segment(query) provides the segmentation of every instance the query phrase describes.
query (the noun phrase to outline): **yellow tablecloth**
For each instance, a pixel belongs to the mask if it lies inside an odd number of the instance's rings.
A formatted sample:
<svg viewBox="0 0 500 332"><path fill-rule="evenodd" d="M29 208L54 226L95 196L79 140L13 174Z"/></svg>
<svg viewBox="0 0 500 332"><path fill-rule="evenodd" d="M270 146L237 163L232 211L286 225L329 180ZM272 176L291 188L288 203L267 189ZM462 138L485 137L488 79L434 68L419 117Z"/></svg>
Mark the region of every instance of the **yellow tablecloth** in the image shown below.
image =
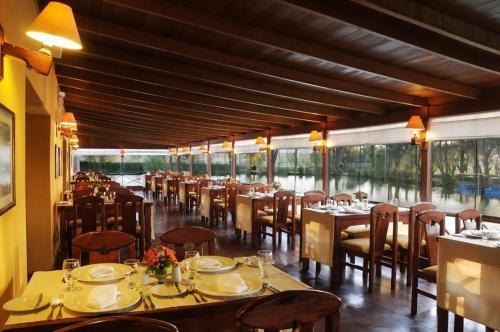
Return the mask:
<svg viewBox="0 0 500 332"><path fill-rule="evenodd" d="M500 249L495 246L495 242L461 238L453 236L447 236L439 238L438 245L438 262L439 270L437 280L437 305L442 308L474 321L478 322L496 330L500 330L500 292L499 288L500 276Z"/></svg>
<svg viewBox="0 0 500 332"><path fill-rule="evenodd" d="M64 290L65 284L62 283L63 272L59 270L54 271L40 272L35 272L22 295L35 295L42 293L47 297L52 298L60 295L64 296ZM265 282L281 291L297 289L307 289L311 287L293 278L277 268L272 267L272 272ZM11 314L6 324L8 325L33 322L38 321L45 321L50 311L50 307L39 311L19 314ZM192 305L204 305L202 304L197 304L192 296L189 295L185 297L171 298L160 298L152 295L153 301L157 309ZM258 278L260 275L260 268L241 265L235 272L240 274L243 278L248 277ZM78 317L79 314L63 309L63 318ZM116 283L119 289L126 289L128 283L123 279ZM95 285L79 282L78 287L85 288L95 287ZM203 274L199 273L197 278L213 278L214 274ZM205 296L208 302L219 302L224 300L209 297ZM141 304L131 311L145 311L144 306ZM265 290L264 294L270 294L269 290ZM150 286L142 286L146 289Z"/></svg>

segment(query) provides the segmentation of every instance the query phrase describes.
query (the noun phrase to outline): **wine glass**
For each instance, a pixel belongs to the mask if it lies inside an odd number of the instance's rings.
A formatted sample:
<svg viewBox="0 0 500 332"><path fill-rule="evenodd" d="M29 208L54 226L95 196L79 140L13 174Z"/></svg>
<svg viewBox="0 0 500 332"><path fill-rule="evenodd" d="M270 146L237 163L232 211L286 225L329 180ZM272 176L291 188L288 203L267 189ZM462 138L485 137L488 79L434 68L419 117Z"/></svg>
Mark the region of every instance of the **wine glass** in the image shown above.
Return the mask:
<svg viewBox="0 0 500 332"><path fill-rule="evenodd" d="M139 267L140 262L136 259L128 259L124 261L124 264L130 267L130 272L129 270L126 274L126 278L127 282L129 288L134 289L136 285L138 277Z"/></svg>
<svg viewBox="0 0 500 332"><path fill-rule="evenodd" d="M70 259L66 259L63 261L62 268L64 275L64 281L67 285L67 289L68 291L72 291L76 289L74 279L76 279L74 275L72 275L74 270L79 267L80 267L80 263L79 259L72 258Z"/></svg>
<svg viewBox="0 0 500 332"><path fill-rule="evenodd" d="M198 268L200 255L198 251L186 251L184 261L185 267L188 273L188 279L192 282L196 279L196 275Z"/></svg>
<svg viewBox="0 0 500 332"><path fill-rule="evenodd" d="M258 263L261 274L261 277L264 278L270 276L271 271L271 267L273 263L273 256L272 251L268 250L259 250L257 254L258 259Z"/></svg>
<svg viewBox="0 0 500 332"><path fill-rule="evenodd" d="M250 197L251 196L253 196L255 192L255 188L254 187L250 187L249 190Z"/></svg>

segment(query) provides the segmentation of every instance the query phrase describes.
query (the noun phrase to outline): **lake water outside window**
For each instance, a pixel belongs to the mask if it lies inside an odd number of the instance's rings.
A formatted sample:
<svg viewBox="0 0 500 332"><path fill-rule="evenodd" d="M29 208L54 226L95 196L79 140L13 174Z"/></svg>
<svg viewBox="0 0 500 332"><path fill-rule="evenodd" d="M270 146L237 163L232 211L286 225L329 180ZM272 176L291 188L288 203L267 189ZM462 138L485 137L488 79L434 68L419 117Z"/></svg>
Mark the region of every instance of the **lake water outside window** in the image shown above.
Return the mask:
<svg viewBox="0 0 500 332"><path fill-rule="evenodd" d="M416 146L409 144L389 144L384 145L349 146L329 148L330 194L339 193L345 193L352 194L358 191L367 192L369 200L384 202L390 202L393 198L397 198L401 206L410 206L419 201L419 186L417 185L419 177L419 151Z"/></svg>
<svg viewBox="0 0 500 332"><path fill-rule="evenodd" d="M253 183L257 182L262 183L267 183L267 162L266 153L262 152L255 153L242 153L236 155L236 178L242 183Z"/></svg>
<svg viewBox="0 0 500 332"><path fill-rule="evenodd" d="M171 157L170 155L170 171L174 172L178 172L177 156L172 155Z"/></svg>
<svg viewBox="0 0 500 332"><path fill-rule="evenodd" d="M194 155L192 156L193 160L193 175L201 176L207 174L207 155Z"/></svg>
<svg viewBox="0 0 500 332"><path fill-rule="evenodd" d="M180 156L179 157L179 172L190 172L190 155L182 155Z"/></svg>
<svg viewBox="0 0 500 332"><path fill-rule="evenodd" d="M315 189L322 189L322 162L321 153L312 150L312 148L303 148L299 149L280 149L271 151L273 172L273 181L281 183L284 189L293 190L297 192L303 192Z"/></svg>
<svg viewBox="0 0 500 332"><path fill-rule="evenodd" d="M489 139L465 140L449 140L432 142L432 198L438 209L453 213L470 208L478 209L485 215L500 217L500 138L487 138Z"/></svg>
<svg viewBox="0 0 500 332"><path fill-rule="evenodd" d="M216 179L220 179L229 178L231 175L231 156L229 153L221 152L211 154L211 164L212 178Z"/></svg>

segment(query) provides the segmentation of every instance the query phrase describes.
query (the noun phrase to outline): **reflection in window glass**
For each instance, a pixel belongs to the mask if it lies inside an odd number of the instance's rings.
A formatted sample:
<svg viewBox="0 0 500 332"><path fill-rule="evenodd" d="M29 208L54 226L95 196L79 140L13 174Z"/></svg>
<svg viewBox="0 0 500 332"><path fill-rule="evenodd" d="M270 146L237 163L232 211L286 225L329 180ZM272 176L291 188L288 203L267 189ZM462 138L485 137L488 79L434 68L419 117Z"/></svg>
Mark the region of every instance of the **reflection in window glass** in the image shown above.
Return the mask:
<svg viewBox="0 0 500 332"><path fill-rule="evenodd" d="M345 193L352 194L358 191L367 192L369 200L387 202L397 198L401 206L410 206L419 200L418 180L419 164L417 147L410 144L390 144L386 145L376 145L337 147L329 148L330 176L330 193Z"/></svg>
<svg viewBox="0 0 500 332"><path fill-rule="evenodd" d="M257 182L262 183L267 183L267 162L266 153L262 152L255 153L242 153L236 155L236 178L242 183L253 183Z"/></svg>
<svg viewBox="0 0 500 332"><path fill-rule="evenodd" d="M171 156L170 157L170 170L173 172L179 172L178 167L177 160L177 156L173 155Z"/></svg>
<svg viewBox="0 0 500 332"><path fill-rule="evenodd" d="M207 155L193 155L193 175L203 175L207 174Z"/></svg>
<svg viewBox="0 0 500 332"><path fill-rule="evenodd" d="M189 161L190 155L182 155L180 156L179 157L179 172L190 172L190 168Z"/></svg>
<svg viewBox="0 0 500 332"><path fill-rule="evenodd" d="M491 138L489 139L483 139L478 141L478 170L479 192L476 199L476 206L484 215L495 216L500 216L500 138Z"/></svg>
<svg viewBox="0 0 500 332"><path fill-rule="evenodd" d="M321 152L312 151L312 148L305 148L301 149L280 149L271 151L273 172L274 181L280 182L284 189L294 190L298 192L303 192L315 189L322 189L322 163Z"/></svg>
<svg viewBox="0 0 500 332"><path fill-rule="evenodd" d="M218 153L213 153L211 156L211 164L212 178L217 179L229 178L231 174L231 154L223 152Z"/></svg>

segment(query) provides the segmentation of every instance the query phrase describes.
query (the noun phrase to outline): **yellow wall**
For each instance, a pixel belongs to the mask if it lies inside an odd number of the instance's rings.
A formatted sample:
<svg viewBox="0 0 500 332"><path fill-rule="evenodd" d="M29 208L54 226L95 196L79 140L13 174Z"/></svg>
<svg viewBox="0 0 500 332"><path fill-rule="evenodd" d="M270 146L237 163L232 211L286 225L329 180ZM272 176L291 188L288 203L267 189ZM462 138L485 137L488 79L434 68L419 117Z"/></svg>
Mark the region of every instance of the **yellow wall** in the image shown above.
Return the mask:
<svg viewBox="0 0 500 332"><path fill-rule="evenodd" d="M63 138L56 134L56 121L60 120L63 108L58 101L58 90L57 79L53 69L47 77L26 68L25 62L9 56L4 56L4 76L0 83L0 102L16 114L15 140L16 206L0 217L0 308L7 299L20 295L26 284L28 271L27 267L29 261L30 269L39 270L51 269L58 246L56 204L62 195L63 177L55 178L54 144L63 147ZM48 153L42 161L46 164L42 167L50 173L45 175L49 186L44 201L51 203L42 208L46 209L44 218L30 218L27 222L26 205L26 172L38 166L30 161L26 163L26 112L44 114L50 117L50 132L39 133L47 138L45 149ZM35 0L0 0L0 23L3 28L7 42L34 50L39 49L41 45L25 36L25 31L37 14ZM27 252L27 228L41 230L29 238L31 252ZM6 313L0 309L0 328L6 319ZM42 254L36 257L32 253L38 249Z"/></svg>

